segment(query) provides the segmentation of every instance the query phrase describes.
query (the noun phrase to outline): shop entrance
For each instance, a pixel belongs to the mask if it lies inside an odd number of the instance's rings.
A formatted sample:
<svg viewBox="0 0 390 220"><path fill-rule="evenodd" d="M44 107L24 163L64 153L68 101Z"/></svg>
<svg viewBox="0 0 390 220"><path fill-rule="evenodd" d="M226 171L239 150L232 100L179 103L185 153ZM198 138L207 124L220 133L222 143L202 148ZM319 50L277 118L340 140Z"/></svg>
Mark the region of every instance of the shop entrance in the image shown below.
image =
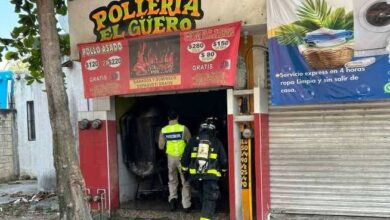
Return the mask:
<svg viewBox="0 0 390 220"><path fill-rule="evenodd" d="M218 118L217 125L217 132L218 137L223 143L227 153L227 115L226 90L215 91L150 96L138 97L120 97L116 99L117 119L118 126L120 129L119 146L119 189L121 208L136 210L168 211L168 189L167 184L168 180L166 156L164 152L158 149L158 137L160 129L167 124L167 112L174 109L179 115L179 123L186 125L193 136L197 134L201 123L205 118L213 116ZM222 197L218 203L217 212L229 213L229 196L228 177L222 177L219 183ZM200 210L200 205L196 190L192 190L192 203L195 212ZM180 205L178 213L182 207Z"/></svg>

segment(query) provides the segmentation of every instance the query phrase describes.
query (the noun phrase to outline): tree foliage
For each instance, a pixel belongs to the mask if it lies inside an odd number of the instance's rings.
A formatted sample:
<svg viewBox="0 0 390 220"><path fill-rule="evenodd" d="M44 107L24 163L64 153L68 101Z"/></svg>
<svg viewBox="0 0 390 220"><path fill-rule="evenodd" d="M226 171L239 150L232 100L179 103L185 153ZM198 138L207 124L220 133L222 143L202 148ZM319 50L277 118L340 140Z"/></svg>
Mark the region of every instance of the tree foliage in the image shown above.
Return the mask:
<svg viewBox="0 0 390 220"><path fill-rule="evenodd" d="M27 84L32 84L34 81L41 82L44 75L42 66L41 51L41 43L39 35L38 20L38 16L36 4L36 0L11 0L11 2L14 6L15 11L18 15L18 25L11 31L11 38L0 38L0 62L3 60L17 60L27 64L30 76L26 76ZM61 32L60 28L57 29L60 34L60 46L62 55L69 55L70 50L69 35ZM54 0L55 4L55 14L63 16L67 14L67 8L64 0Z"/></svg>

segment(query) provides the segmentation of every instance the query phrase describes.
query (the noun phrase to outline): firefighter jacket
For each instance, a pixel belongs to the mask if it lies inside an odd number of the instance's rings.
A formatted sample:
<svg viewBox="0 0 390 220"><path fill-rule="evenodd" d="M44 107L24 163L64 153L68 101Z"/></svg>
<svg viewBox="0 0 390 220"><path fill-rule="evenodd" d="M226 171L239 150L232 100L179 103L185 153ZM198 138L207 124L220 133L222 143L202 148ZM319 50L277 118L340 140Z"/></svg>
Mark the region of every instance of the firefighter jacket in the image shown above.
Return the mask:
<svg viewBox="0 0 390 220"><path fill-rule="evenodd" d="M221 142L216 138L214 134L206 131L201 133L197 136L190 139L186 147L183 155L181 159L181 168L183 172L188 172L190 176L190 180L218 180L221 176L221 172L226 172L227 168L227 158L226 153L223 147Z"/></svg>

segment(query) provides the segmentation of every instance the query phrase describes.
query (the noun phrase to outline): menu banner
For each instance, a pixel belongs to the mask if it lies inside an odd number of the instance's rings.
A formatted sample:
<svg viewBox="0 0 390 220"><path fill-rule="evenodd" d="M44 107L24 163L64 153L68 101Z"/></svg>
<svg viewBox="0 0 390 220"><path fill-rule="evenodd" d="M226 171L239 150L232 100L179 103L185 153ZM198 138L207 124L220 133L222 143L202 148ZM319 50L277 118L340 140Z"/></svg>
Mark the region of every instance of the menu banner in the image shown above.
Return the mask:
<svg viewBox="0 0 390 220"><path fill-rule="evenodd" d="M127 38L111 41L93 43L79 44L80 54L84 84L84 94L86 98L117 95L149 93L163 91L194 90L199 89L225 87L234 87L240 34L240 22L229 24L183 32L170 33L136 38Z"/></svg>

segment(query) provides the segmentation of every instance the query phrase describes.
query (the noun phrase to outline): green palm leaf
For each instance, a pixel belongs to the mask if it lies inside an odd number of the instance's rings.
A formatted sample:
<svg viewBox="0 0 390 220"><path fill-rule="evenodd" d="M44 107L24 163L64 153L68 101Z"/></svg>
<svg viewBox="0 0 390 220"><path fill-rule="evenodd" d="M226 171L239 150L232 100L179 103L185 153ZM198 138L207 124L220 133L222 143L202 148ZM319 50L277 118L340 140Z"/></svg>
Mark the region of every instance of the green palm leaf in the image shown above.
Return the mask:
<svg viewBox="0 0 390 220"><path fill-rule="evenodd" d="M308 33L309 32L310 32L318 29L322 27L321 26L311 20L307 19L303 19L305 20L296 21L295 24L300 26L306 29Z"/></svg>
<svg viewBox="0 0 390 220"><path fill-rule="evenodd" d="M350 13L347 13L344 19L345 23L344 26L346 27L343 27L347 30L352 30L353 32L354 27L354 23L353 12L348 12Z"/></svg>
<svg viewBox="0 0 390 220"><path fill-rule="evenodd" d="M332 12L328 17L326 17L322 23L322 26L326 28L331 29L337 30L340 29L344 29L345 25L345 9L343 8L338 8Z"/></svg>
<svg viewBox="0 0 390 220"><path fill-rule="evenodd" d="M277 40L278 38L279 43L287 45L288 44L294 44L296 45L304 43L304 41L303 39L305 35L308 31L307 29L301 26L294 23L292 24L284 25L280 27L279 31L276 32Z"/></svg>
<svg viewBox="0 0 390 220"><path fill-rule="evenodd" d="M340 8L333 9L327 5L326 0L304 0L300 6L297 10L297 15L299 20L291 24L283 25L276 33L277 38L280 44L303 44L306 33L314 31L320 28L326 28L336 30L353 30L353 12L346 12L345 8L340 7Z"/></svg>
<svg viewBox="0 0 390 220"><path fill-rule="evenodd" d="M328 17L331 13L331 8L330 8L325 0L305 0L302 4L297 11L297 15L300 20L310 20L320 26L326 17Z"/></svg>

